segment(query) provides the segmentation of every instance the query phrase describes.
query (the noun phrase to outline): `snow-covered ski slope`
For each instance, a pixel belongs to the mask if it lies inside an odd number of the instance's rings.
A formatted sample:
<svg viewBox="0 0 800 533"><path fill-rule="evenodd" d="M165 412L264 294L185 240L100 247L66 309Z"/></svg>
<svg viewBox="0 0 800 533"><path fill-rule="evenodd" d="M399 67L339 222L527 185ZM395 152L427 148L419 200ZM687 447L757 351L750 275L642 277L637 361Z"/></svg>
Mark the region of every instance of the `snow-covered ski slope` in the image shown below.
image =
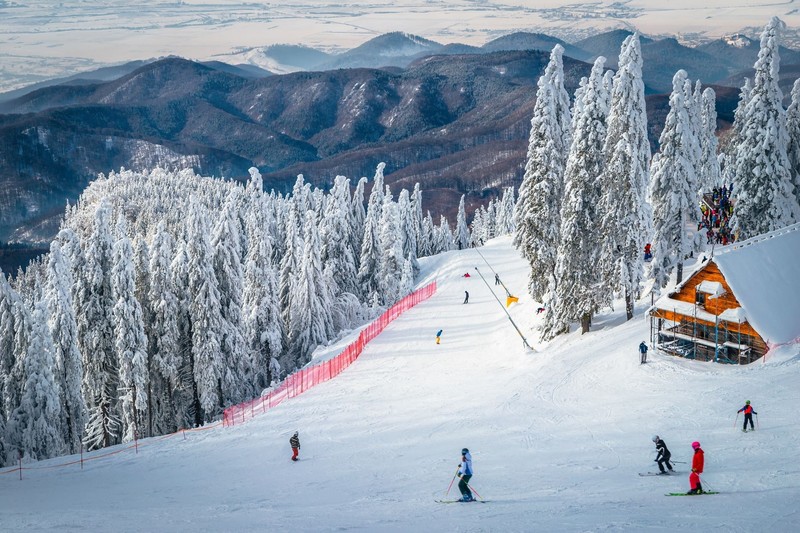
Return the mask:
<svg viewBox="0 0 800 533"><path fill-rule="evenodd" d="M640 365L636 346L649 334L644 314L649 299L638 304L634 321L624 322L621 308L596 318L591 334L570 333L545 346L538 343L536 305L526 294L527 268L507 236L488 243L481 251L519 301L509 310L537 352L527 351L490 291L505 299L491 272L475 250L456 251L424 260L420 286L436 278L439 292L392 323L342 375L244 424L153 442L136 453L126 452L79 467L26 471L22 482L14 475L0 476L0 531L421 531L797 531L800 521L800 354L796 344L747 367L699 363L650 352L647 365ZM661 434L677 461L691 462L691 442L699 439L706 453L705 489L722 493L712 498L665 498L666 493L688 490L688 475L640 477L637 473L655 470L652 434ZM472 484L488 504L440 505L436 501L457 496L455 482L448 498L444 494L455 472L462 446L472 451L475 473ZM759 429L743 434L735 412L749 398L759 415ZM301 461L290 462L289 436L300 431ZM488 288L475 273L476 266L486 275ZM435 332L443 328L441 345L435 345ZM463 305L464 290L470 291L470 304ZM689 464L676 464L676 470L688 471ZM65 462L62 457L36 466Z"/></svg>

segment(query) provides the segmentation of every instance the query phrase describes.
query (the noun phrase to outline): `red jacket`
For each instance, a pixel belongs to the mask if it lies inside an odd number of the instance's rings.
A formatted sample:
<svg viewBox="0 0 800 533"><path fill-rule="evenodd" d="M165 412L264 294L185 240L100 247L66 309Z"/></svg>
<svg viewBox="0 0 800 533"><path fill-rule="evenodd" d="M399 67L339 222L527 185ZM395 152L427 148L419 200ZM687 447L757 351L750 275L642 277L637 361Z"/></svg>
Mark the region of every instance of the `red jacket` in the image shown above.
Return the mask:
<svg viewBox="0 0 800 533"><path fill-rule="evenodd" d="M701 448L697 448L694 454L692 464L692 471L698 473L698 474L703 473L704 461L704 453Z"/></svg>

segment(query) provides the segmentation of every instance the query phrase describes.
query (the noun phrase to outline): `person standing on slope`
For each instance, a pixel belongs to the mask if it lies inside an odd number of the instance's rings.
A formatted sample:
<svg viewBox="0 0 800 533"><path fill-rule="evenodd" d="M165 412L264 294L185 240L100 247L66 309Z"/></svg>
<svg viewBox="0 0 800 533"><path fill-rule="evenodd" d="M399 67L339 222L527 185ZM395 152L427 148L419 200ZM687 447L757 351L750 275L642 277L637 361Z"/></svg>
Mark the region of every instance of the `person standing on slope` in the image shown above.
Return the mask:
<svg viewBox="0 0 800 533"><path fill-rule="evenodd" d="M440 339L443 331L441 328L436 334L436 344L440 344Z"/></svg>
<svg viewBox="0 0 800 533"><path fill-rule="evenodd" d="M293 435L289 440L293 453L292 457L292 461L297 461L300 447L298 432L296 431Z"/></svg>
<svg viewBox="0 0 800 533"><path fill-rule="evenodd" d="M665 442L656 434L652 439L655 444L657 451L657 456L655 460L658 464L659 469L661 474L666 474L665 465L671 473L673 468L669 461L671 457L671 453L666 446Z"/></svg>
<svg viewBox="0 0 800 533"><path fill-rule="evenodd" d="M692 443L692 447L694 450L694 454L692 462L692 471L689 477L690 489L687 493L691 495L696 494L702 494L703 492L700 476L703 472L704 464L704 453L700 446L699 442L696 441Z"/></svg>
<svg viewBox="0 0 800 533"><path fill-rule="evenodd" d="M469 295L468 291L465 291L465 298L463 304L467 304L469 300Z"/></svg>
<svg viewBox="0 0 800 533"><path fill-rule="evenodd" d="M474 498L469 488L468 484L473 474L471 454L467 448L463 448L461 452L462 456L460 466L459 464L458 476L460 479L458 487L463 497L458 501L467 502L474 501Z"/></svg>
<svg viewBox="0 0 800 533"><path fill-rule="evenodd" d="M746 432L747 430L747 424L749 420L751 431L755 430L754 429L752 414L757 414L752 407L749 400L747 400L744 406L736 413L740 413L744 412L744 416L743 431Z"/></svg>
<svg viewBox="0 0 800 533"><path fill-rule="evenodd" d="M643 341L642 341L639 346L639 350L641 359L641 364L647 363L646 362L647 353L648 349L647 344Z"/></svg>

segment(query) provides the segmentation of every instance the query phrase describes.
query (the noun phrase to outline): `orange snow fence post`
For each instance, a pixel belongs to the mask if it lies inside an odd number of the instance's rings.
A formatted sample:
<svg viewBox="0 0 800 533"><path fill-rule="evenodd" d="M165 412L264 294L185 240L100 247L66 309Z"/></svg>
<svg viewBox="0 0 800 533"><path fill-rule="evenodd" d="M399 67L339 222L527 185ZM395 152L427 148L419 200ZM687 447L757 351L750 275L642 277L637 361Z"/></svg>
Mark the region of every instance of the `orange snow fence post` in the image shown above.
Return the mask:
<svg viewBox="0 0 800 533"><path fill-rule="evenodd" d="M518 298L514 296L509 295L507 298L506 303L506 307L509 307L512 303L517 302L518 302Z"/></svg>

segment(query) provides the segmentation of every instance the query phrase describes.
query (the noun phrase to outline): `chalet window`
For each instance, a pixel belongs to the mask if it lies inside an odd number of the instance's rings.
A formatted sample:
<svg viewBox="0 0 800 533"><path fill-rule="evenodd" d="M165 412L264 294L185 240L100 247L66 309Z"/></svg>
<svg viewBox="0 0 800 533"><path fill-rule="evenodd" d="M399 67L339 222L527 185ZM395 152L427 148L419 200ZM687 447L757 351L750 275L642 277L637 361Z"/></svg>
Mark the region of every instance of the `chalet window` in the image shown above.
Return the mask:
<svg viewBox="0 0 800 533"><path fill-rule="evenodd" d="M697 291L695 300L697 305L702 306L706 305L705 304L706 298L707 295L703 292Z"/></svg>

